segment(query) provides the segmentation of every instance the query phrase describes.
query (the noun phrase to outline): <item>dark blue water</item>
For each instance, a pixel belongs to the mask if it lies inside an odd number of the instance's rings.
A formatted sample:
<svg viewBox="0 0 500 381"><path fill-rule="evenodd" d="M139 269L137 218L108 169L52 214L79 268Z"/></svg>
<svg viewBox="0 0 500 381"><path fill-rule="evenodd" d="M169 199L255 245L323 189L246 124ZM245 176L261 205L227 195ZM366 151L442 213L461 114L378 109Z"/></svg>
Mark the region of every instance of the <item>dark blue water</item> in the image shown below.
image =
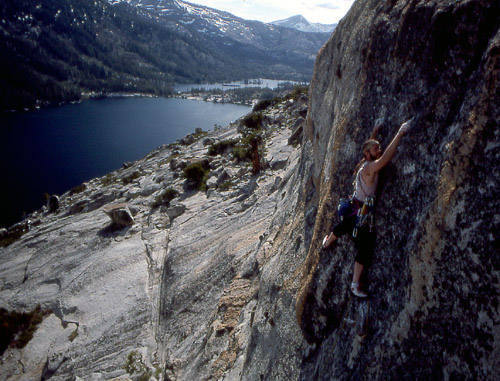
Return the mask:
<svg viewBox="0 0 500 381"><path fill-rule="evenodd" d="M118 99L91 100L80 103L25 113L0 114L0 172L2 179L0 206L0 226L7 226L20 219L24 212L28 213L40 207L44 202L43 193L60 194L83 182L95 177L102 176L120 167L124 161L133 161L141 158L160 145L170 143L194 131L198 127L206 130L213 129L215 123L223 126L249 112L250 107L230 104L217 104L191 100L156 98L122 98Z"/></svg>

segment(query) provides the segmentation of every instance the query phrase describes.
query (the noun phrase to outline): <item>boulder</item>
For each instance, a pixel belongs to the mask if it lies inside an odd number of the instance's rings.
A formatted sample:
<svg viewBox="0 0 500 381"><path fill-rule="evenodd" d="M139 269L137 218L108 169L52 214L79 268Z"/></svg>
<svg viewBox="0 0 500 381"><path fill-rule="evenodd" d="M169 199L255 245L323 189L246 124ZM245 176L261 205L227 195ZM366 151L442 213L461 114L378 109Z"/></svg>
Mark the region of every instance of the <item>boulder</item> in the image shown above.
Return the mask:
<svg viewBox="0 0 500 381"><path fill-rule="evenodd" d="M176 169L178 170L182 170L186 167L188 166L189 162L185 160L181 161L176 164Z"/></svg>
<svg viewBox="0 0 500 381"><path fill-rule="evenodd" d="M228 181L232 176L233 178L234 174L233 170L226 168L220 173L217 179L217 185L219 186L226 181Z"/></svg>
<svg viewBox="0 0 500 381"><path fill-rule="evenodd" d="M276 176L274 181L272 185L270 187L268 191L268 195L269 195L275 192L278 188L281 182L282 178L280 176Z"/></svg>
<svg viewBox="0 0 500 381"><path fill-rule="evenodd" d="M250 256L250 257L246 259L242 266L239 274L241 278L251 278L258 273L259 268L258 263L258 262L255 257L256 256Z"/></svg>
<svg viewBox="0 0 500 381"><path fill-rule="evenodd" d="M287 158L278 158L274 159L274 157L270 162L269 164L272 170L280 170L285 168L287 164L288 160Z"/></svg>
<svg viewBox="0 0 500 381"><path fill-rule="evenodd" d="M119 204L109 205L104 208L104 212L110 217L114 226L119 227L123 227L130 226L134 224L134 219L130 210L127 204L123 203Z"/></svg>
<svg viewBox="0 0 500 381"><path fill-rule="evenodd" d="M167 209L167 214L171 222L176 218L184 213L186 210L187 209L185 205L181 204L176 204L174 205L173 205Z"/></svg>
<svg viewBox="0 0 500 381"><path fill-rule="evenodd" d="M86 208L87 212L98 209L99 208L113 201L120 196L120 192L113 190L112 191L106 192L99 192L93 195L92 194L91 200L88 204Z"/></svg>
<svg viewBox="0 0 500 381"><path fill-rule="evenodd" d="M252 179L242 186L237 191L232 194L231 193L231 197L237 197L236 200L237 202L241 202L245 200L252 195L257 188L258 187L257 182L255 178L252 178Z"/></svg>
<svg viewBox="0 0 500 381"><path fill-rule="evenodd" d="M60 201L58 196L56 195L51 195L48 200L47 205L47 206L49 213L56 213L60 206Z"/></svg>
<svg viewBox="0 0 500 381"><path fill-rule="evenodd" d="M246 167L241 167L238 171L236 175L237 177L241 177L245 175L245 174L249 172L249 169Z"/></svg>
<svg viewBox="0 0 500 381"><path fill-rule="evenodd" d="M142 191L142 190L140 187L136 186L132 186L124 192L124 197L128 200L130 200L135 199L141 195Z"/></svg>
<svg viewBox="0 0 500 381"><path fill-rule="evenodd" d="M210 164L210 169L212 170L216 170L214 169L219 168L222 164L223 163L221 159L214 159Z"/></svg>
<svg viewBox="0 0 500 381"><path fill-rule="evenodd" d="M302 107L304 108L300 108L297 113L299 113L297 114L304 118L307 116L308 108L306 107Z"/></svg>
<svg viewBox="0 0 500 381"><path fill-rule="evenodd" d="M216 176L212 176L206 181L207 188L216 188L218 185L217 177Z"/></svg>
<svg viewBox="0 0 500 381"><path fill-rule="evenodd" d="M159 174L155 176L154 175L153 181L158 184L159 184L165 181L167 177L167 175L163 174Z"/></svg>
<svg viewBox="0 0 500 381"><path fill-rule="evenodd" d="M140 184L141 190L140 195L146 197L158 191L161 187L161 185L157 183L153 180L149 178L144 178L146 179L142 180Z"/></svg>

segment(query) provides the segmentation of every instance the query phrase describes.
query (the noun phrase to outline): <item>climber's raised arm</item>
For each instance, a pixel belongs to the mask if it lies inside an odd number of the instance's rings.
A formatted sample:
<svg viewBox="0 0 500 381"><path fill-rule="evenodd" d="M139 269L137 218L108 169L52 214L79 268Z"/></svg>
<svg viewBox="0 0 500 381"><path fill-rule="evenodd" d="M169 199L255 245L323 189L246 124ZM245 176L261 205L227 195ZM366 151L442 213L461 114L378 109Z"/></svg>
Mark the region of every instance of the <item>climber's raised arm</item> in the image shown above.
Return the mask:
<svg viewBox="0 0 500 381"><path fill-rule="evenodd" d="M385 165L387 165L394 155L402 137L404 136L410 127L410 120L403 123L394 137L390 143L379 158L369 163L369 168L367 168L369 172L377 172L381 170Z"/></svg>

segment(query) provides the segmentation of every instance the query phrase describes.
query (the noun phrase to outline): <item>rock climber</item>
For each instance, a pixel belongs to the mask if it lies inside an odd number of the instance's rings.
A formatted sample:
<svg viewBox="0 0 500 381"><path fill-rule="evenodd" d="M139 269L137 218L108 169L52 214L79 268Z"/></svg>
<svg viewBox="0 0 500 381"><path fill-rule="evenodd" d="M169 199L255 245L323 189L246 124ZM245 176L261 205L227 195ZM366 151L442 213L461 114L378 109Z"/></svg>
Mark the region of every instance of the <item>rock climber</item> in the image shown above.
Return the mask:
<svg viewBox="0 0 500 381"><path fill-rule="evenodd" d="M365 141L362 147L363 158L357 167L354 183L354 192L350 200L350 211L344 217L339 224L334 227L331 233L324 237L322 247L325 249L331 246L338 237L346 233L351 233L354 237L354 241L357 252L355 259L351 288L352 293L357 296L363 298L368 296L360 287L360 278L365 266L369 265L374 250L375 240L375 234L367 223L359 227L360 216L360 212L363 208L364 204L373 205L373 200L377 187L379 171L388 164L394 155L399 144L402 138L410 128L411 120L402 124L394 137L383 153L382 152L380 143L375 139L377 133L381 126L379 123L373 130L369 140Z"/></svg>

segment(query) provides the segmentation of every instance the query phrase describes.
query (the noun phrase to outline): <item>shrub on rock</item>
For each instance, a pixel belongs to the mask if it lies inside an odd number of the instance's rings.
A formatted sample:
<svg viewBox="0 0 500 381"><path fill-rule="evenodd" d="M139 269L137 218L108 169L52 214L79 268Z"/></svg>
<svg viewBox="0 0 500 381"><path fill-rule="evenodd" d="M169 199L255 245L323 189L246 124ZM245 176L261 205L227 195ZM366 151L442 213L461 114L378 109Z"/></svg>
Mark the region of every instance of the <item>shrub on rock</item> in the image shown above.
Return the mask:
<svg viewBox="0 0 500 381"><path fill-rule="evenodd" d="M208 178L209 171L208 166L206 162L195 162L186 166L183 170L183 174L186 179L186 184L189 188L201 190L206 190L206 182Z"/></svg>
<svg viewBox="0 0 500 381"><path fill-rule="evenodd" d="M243 126L249 129L255 130L259 129L262 125L263 120L263 116L262 113L258 112L252 112L243 118L242 122Z"/></svg>
<svg viewBox="0 0 500 381"><path fill-rule="evenodd" d="M14 346L17 348L23 348L31 339L38 326L46 315L51 311L43 311L39 305L32 311L27 313L23 312L11 311L10 312L3 308L0 308L0 323L2 327L2 335L0 335L0 355L2 355L9 346Z"/></svg>
<svg viewBox="0 0 500 381"><path fill-rule="evenodd" d="M24 221L16 224L12 226L8 229L2 229L0 235L0 247L5 247L11 244L16 241L22 236L29 231L30 227L29 225L29 221Z"/></svg>
<svg viewBox="0 0 500 381"><path fill-rule="evenodd" d="M127 185L131 183L142 175L141 174L139 171L135 171L129 175L122 178L122 183L125 185Z"/></svg>
<svg viewBox="0 0 500 381"><path fill-rule="evenodd" d="M83 183L74 187L70 190L70 195L72 195L80 193L86 190L87 188L85 184Z"/></svg>
<svg viewBox="0 0 500 381"><path fill-rule="evenodd" d="M219 155L220 154L224 154L229 151L233 149L234 146L238 143L238 139L227 139L213 144L209 146L208 150L208 154L211 156Z"/></svg>
<svg viewBox="0 0 500 381"><path fill-rule="evenodd" d="M156 198L153 204L153 207L156 207L164 205L169 206L170 202L171 201L176 197L177 197L179 193L174 189L172 188L168 188L160 193Z"/></svg>
<svg viewBox="0 0 500 381"><path fill-rule="evenodd" d="M275 101L271 99L264 99L266 100L261 100L257 102L254 106L252 110L255 112L262 111L266 109L275 103Z"/></svg>
<svg viewBox="0 0 500 381"><path fill-rule="evenodd" d="M262 162L264 155L263 137L260 130L245 133L243 137L238 144L234 147L233 152L233 156L238 162L243 161L252 161L252 173L257 174L262 170L264 166Z"/></svg>

